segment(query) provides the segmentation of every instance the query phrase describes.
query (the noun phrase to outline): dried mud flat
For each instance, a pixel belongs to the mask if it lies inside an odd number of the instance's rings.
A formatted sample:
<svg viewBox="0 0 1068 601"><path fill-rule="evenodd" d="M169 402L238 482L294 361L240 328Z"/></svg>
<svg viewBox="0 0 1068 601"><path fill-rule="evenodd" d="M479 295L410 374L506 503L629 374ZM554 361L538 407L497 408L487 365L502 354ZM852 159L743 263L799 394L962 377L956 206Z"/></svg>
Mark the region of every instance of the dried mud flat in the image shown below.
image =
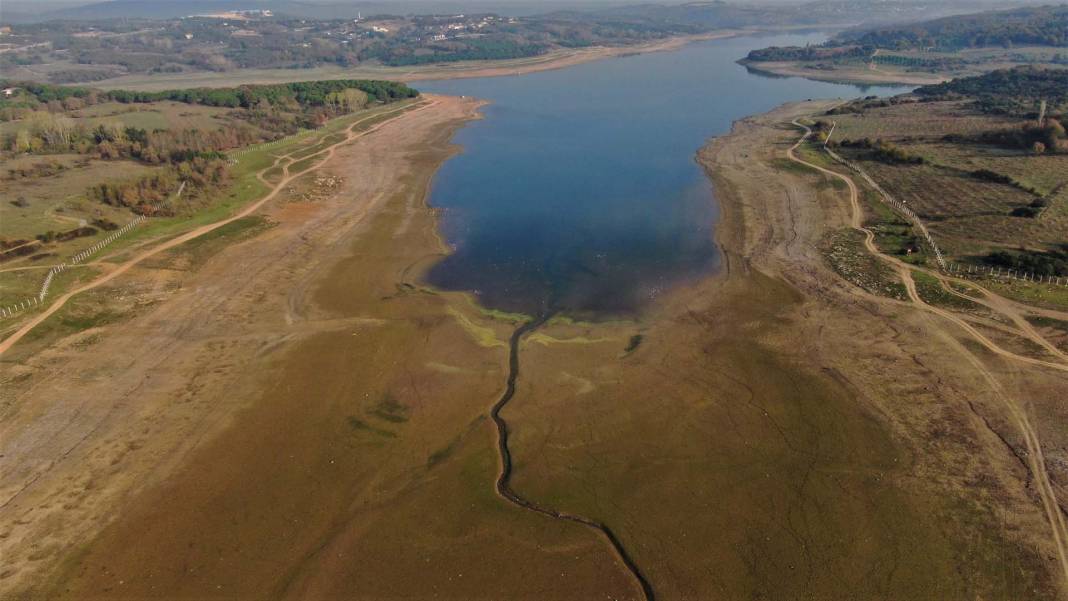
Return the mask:
<svg viewBox="0 0 1068 601"><path fill-rule="evenodd" d="M805 62L785 61L771 61L765 62L752 61L744 63L746 67L756 72L771 76L790 77L800 77L817 81L840 83L883 85L911 85L918 86L942 83L953 78L933 73L882 70L872 64L856 65L838 65L828 69L809 67Z"/></svg>
<svg viewBox="0 0 1068 601"><path fill-rule="evenodd" d="M515 586L555 594L570 588L559 578L561 571L601 585L630 588L596 540L580 530L511 512L493 496L493 431L483 417L504 376L506 352L492 341L508 327L485 320L464 297L446 297L418 287L419 270L444 251L423 200L431 175L455 149L448 141L456 128L476 114L478 102L441 98L435 106L401 116L339 151L323 171L345 181L330 199L305 203L300 181L265 211L275 226L246 242L231 245L191 274L181 251L156 265L133 269L115 295L166 295L150 310L118 326L85 332L27 356L7 356L3 425L2 597L35 598L304 597L355 589L370 597L501 594ZM521 563L526 567L518 576L504 567Z"/></svg>
<svg viewBox="0 0 1068 601"><path fill-rule="evenodd" d="M119 325L86 332L8 360L0 427L4 464L0 514L3 597L51 598L641 599L644 593L603 539L588 528L517 508L495 494L500 462L490 410L506 386L509 338L519 324L482 314L465 296L426 289L419 275L445 251L424 197L434 170L454 151L450 134L477 113L474 101L441 98L435 106L399 117L338 151L320 175L341 177L339 190L310 202L300 189L266 209L274 227L223 250L195 271L183 271L183 255L130 273L123 293L158 296L156 304ZM637 320L592 324L553 320L521 338L516 393L500 411L510 430L511 487L526 500L608 525L660 599L1056 599L1062 580L1050 531L1011 419L960 355L972 352L1036 417L1058 499L1068 498L1063 374L1011 362L976 349L948 322L901 302L866 295L825 268L818 247L826 232L850 225L848 201L815 173L776 168L800 133L785 123L822 105L808 102L744 121L701 152L723 209L718 238L725 254L723 273L675 291Z"/></svg>
<svg viewBox="0 0 1068 601"><path fill-rule="evenodd" d="M900 301L871 296L841 280L825 265L818 249L825 233L850 226L850 204L842 188L822 184L821 174L780 167L800 133L789 121L828 106L806 102L737 123L732 134L714 141L699 156L713 178L724 215L717 235L726 256L725 273L675 293L638 323L591 326L552 322L526 339L518 390L504 416L512 427L513 487L526 498L610 524L661 599L763 598L768 599L1060 599L1065 593L1059 550L1027 461L1028 447L1001 399L965 357L974 356L1039 424L1047 468L1059 499L1068 499L1063 398L1068 385L1064 372L1015 363L984 351L952 323Z"/></svg>

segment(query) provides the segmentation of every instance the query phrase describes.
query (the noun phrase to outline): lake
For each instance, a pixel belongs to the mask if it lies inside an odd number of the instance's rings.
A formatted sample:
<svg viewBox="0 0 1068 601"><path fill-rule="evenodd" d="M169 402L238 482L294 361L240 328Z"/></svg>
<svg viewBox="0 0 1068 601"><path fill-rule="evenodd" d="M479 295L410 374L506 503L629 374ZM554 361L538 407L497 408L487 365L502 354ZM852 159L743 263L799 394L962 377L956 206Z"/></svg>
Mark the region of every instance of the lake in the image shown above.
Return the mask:
<svg viewBox="0 0 1068 601"><path fill-rule="evenodd" d="M876 89L751 74L734 62L754 48L822 42L823 35L776 35L700 42L675 51L607 59L559 70L516 76L415 83L420 91L477 97L490 101L481 120L466 125L454 139L465 151L447 162L435 177L429 203L442 210L441 229L454 252L431 269L428 282L443 289L472 291L486 308L531 314L551 311L594 317L633 315L676 283L712 272L720 262L713 234L717 211L709 180L695 161L697 151L710 137L726 133L735 119L767 111L787 101L905 92L908 88L884 87Z"/></svg>

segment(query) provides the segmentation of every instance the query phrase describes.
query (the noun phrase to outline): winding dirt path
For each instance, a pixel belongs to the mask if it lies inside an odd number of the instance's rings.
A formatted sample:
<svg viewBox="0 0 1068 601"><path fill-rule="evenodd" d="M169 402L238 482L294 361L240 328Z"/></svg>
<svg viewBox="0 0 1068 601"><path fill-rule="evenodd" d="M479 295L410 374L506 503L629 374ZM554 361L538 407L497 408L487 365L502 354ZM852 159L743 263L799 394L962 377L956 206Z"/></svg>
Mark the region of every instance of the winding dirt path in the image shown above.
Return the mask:
<svg viewBox="0 0 1068 601"><path fill-rule="evenodd" d="M961 328L986 349L1000 356L1024 363L1068 372L1068 363L1058 363L1030 358L1004 349L986 337L964 320L951 312L928 304L920 298L911 274L914 267L880 252L874 242L874 233L863 226L858 189L854 181L848 176L801 159L795 151L811 137L812 130L795 119L792 124L804 130L804 135L786 152L789 159L844 182L848 186L851 209L851 227L865 234L864 246L871 254L894 268L905 287L911 302L918 307L939 316ZM1037 431L1031 422L1026 410L1021 404L1008 396L992 372L972 353L959 344L955 345L960 353L984 379L1009 413L1023 436L1028 452L1028 462L1050 526L1064 581L1068 586L1068 525L1057 501L1055 492L1050 481ZM984 292L987 298L1001 298L971 281L966 284ZM996 310L1011 307L1006 299L1004 304L991 303L987 306ZM946 281L942 275L923 270L940 279ZM1026 330L1020 333L1033 340ZM1016 314L1013 310L1008 316L1012 318ZM1039 336L1031 328L1029 333Z"/></svg>
<svg viewBox="0 0 1068 601"><path fill-rule="evenodd" d="M509 371L505 391L489 412L496 426L498 435L498 448L500 459L500 470L496 483L496 492L502 498L518 507L556 519L574 522L595 530L609 543L620 562L625 566L639 586L646 601L655 601L655 594L651 585L613 531L604 523L582 516L561 511L540 505L521 496L511 488L510 482L513 466L508 441L509 434L507 422L500 416L500 412L514 396L519 372L519 344L524 336L532 332L548 321L552 314L548 312L519 326L512 334L509 344Z"/></svg>
<svg viewBox="0 0 1068 601"><path fill-rule="evenodd" d="M263 197L233 215L218 221L198 227L139 254L98 278L58 297L48 308L37 315L0 344L0 355L4 354L16 343L51 316L61 309L75 295L94 289L114 279L145 260L160 253L185 243L253 213L280 194L288 184L297 178L317 170L334 155L337 148L350 143L354 140L377 130L382 123L361 131L353 131L357 126L370 120L409 111L420 111L435 105L437 101L431 100L414 105L406 105L397 109L371 115L353 122L345 130L346 135L345 139L301 159L316 157L322 158L317 163L303 170L290 174L287 168L282 179ZM262 175L276 164L277 162L255 174L257 178L266 183Z"/></svg>

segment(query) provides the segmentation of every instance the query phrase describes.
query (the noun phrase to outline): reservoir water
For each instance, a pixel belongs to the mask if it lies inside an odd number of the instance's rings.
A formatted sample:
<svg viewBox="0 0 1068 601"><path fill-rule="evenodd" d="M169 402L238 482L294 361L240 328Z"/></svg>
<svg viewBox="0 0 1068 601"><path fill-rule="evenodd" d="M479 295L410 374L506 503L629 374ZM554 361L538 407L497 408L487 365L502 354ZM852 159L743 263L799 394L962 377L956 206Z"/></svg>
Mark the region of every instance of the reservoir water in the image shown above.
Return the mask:
<svg viewBox="0 0 1068 601"><path fill-rule="evenodd" d="M630 56L519 76L414 83L420 91L488 99L483 119L466 125L453 139L465 150L444 165L434 180L430 205L444 209L440 226L454 252L430 270L429 282L444 289L473 291L485 307L534 315L549 309L573 314L605 316L631 314L676 283L714 270L719 260L713 234L717 211L709 181L695 161L696 152L710 137L728 132L733 120L764 112L787 101L902 93L908 88L871 89L792 78L771 78L750 73L734 62L752 49L774 45L800 45L823 41L823 35L780 35L719 40L692 44L677 51Z"/></svg>

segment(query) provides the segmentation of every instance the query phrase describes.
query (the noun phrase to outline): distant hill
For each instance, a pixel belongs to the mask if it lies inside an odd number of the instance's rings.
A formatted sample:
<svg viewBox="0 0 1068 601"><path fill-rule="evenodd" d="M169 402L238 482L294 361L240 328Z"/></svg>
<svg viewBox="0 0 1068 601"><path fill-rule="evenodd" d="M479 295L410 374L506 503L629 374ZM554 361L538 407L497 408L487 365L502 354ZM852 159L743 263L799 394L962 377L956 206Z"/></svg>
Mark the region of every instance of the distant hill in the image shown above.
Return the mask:
<svg viewBox="0 0 1068 601"><path fill-rule="evenodd" d="M822 0L790 5L766 5L716 0L708 2L695 2L680 4L639 4L587 11L571 11L552 13L543 16L563 19L612 20L680 25L706 29L713 28L789 25L852 25L860 23L900 23L965 12L970 8L974 11L975 3L914 1L910 0Z"/></svg>
<svg viewBox="0 0 1068 601"><path fill-rule="evenodd" d="M887 27L849 30L839 34L824 44L802 47L772 47L751 51L744 61L750 62L783 61L811 61L866 58L873 56L877 50L903 51L922 50L954 51L968 48L1030 46L1068 47L1068 4L1058 6L1032 7L946 17L910 24ZM928 61L933 65L935 60L946 61L942 58Z"/></svg>
<svg viewBox="0 0 1068 601"><path fill-rule="evenodd" d="M491 13L509 16L525 16L557 10L580 10L601 8L614 0L324 0L192 0L188 2L173 0L113 0L90 2L75 6L31 5L25 0L20 0L11 8L5 4L0 16L0 21L7 23L33 23L53 20L168 19L198 14L250 9L269 9L278 15L312 19L349 19L361 14L365 16L392 14L400 15L421 14ZM76 0L61 0L76 5Z"/></svg>
<svg viewBox="0 0 1068 601"><path fill-rule="evenodd" d="M900 50L924 48L955 49L1013 45L1068 46L1068 4L1057 6L1032 7L947 17L918 23L875 29L848 31L836 37L833 44L838 45L850 44L894 50Z"/></svg>
<svg viewBox="0 0 1068 601"><path fill-rule="evenodd" d="M192 0L177 2L170 0L112 0L74 7L61 9L40 15L40 20L95 20L128 18L133 19L167 19L199 14L254 9L268 9L280 14L301 15L308 11L318 9L316 5L286 0Z"/></svg>

